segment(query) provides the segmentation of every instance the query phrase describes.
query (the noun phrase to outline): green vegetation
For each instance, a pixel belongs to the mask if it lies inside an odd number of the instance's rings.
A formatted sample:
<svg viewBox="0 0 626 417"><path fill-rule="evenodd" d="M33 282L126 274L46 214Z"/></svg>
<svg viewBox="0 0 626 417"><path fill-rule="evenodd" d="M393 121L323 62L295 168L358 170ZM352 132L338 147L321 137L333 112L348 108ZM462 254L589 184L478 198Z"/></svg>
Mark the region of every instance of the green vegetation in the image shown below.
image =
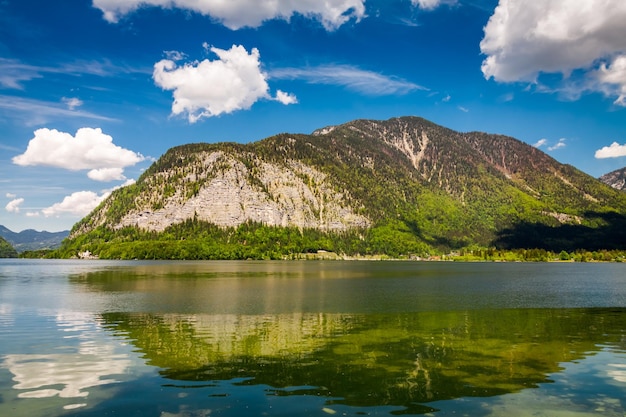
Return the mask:
<svg viewBox="0 0 626 417"><path fill-rule="evenodd" d="M4 238L0 237L0 258L16 258L18 254L17 253L17 252L10 243L5 240Z"/></svg>
<svg viewBox="0 0 626 417"><path fill-rule="evenodd" d="M380 122L361 120L337 127L329 133L316 135L279 135L247 145L229 143L184 145L170 149L139 178L136 184L116 190L95 210L74 226L69 238L60 249L45 256L72 257L85 250L102 258L139 259L271 259L295 257L299 254L326 251L348 256L381 255L394 258L428 257L479 250L481 260L553 260L566 253L568 259L587 260L610 257L617 261L626 249L626 193L618 191L568 165L561 164L539 150L512 138L476 132L466 133L455 132L419 118L401 118ZM372 222L371 228L333 232L293 227L277 227L248 222L236 227L219 227L196 218L168 226L161 234L132 227L122 227L121 222L129 213L151 213L168 206L180 207L199 194L207 183L237 166L231 173L245 186L275 202L284 196L272 193L261 173L264 165L270 164L278 171L296 164L307 169L289 171L310 187L307 191L322 199L321 188L332 189L341 200L340 205Z"/></svg>
<svg viewBox="0 0 626 417"><path fill-rule="evenodd" d="M128 313L106 313L102 315L103 324L117 336L127 338L150 364L159 368L162 375L173 381L231 380L243 376L254 379L254 383L274 387L276 395L315 395L329 398L329 404L347 404L356 406L403 405L409 411L390 414L422 414L435 410L427 405L445 399L481 396L485 397L523 390L549 381L548 375L562 369L563 363L580 360L607 346L619 346L626 315L599 309L550 310L546 309L505 309L393 314L280 314L272 321L263 316L247 315L234 317L202 315L200 320L190 320L188 315ZM294 392L281 387L299 387Z"/></svg>
<svg viewBox="0 0 626 417"><path fill-rule="evenodd" d="M570 253L564 250L558 253L542 249L519 249L507 250L492 248L476 248L472 249L466 249L443 256L443 260L460 261L490 261L513 262L626 262L626 251L622 250L607 250L591 251L580 249Z"/></svg>
<svg viewBox="0 0 626 417"><path fill-rule="evenodd" d="M338 233L323 232L317 229L299 229L292 227L272 227L257 223L248 222L233 228L221 228L195 218L169 227L162 233L150 232L131 227L124 228L116 231L102 227L71 240L67 240L60 249L52 251L33 251L21 253L20 257L49 258L71 258L86 252L97 255L101 259L182 259L189 260L286 259L317 258L306 254L334 253L342 257L371 257L399 259L428 259L462 261L614 261L619 262L626 261L626 250L583 250L554 252L544 249L504 249L470 246L448 253L427 244L411 226L396 220L372 228Z"/></svg>
<svg viewBox="0 0 626 417"><path fill-rule="evenodd" d="M130 226L116 231L102 227L68 241L58 250L44 255L48 257L69 258L86 251L97 255L102 259L275 259L294 258L306 253L333 252L349 256L381 254L396 258L409 255L426 256L434 249L425 244L402 223L389 224L365 230L353 230L342 233L329 233L314 229L300 229L293 227L271 227L256 223L249 222L233 228L221 228L209 223L195 219L170 226L163 233L148 232Z"/></svg>
<svg viewBox="0 0 626 417"><path fill-rule="evenodd" d="M29 250L19 253L19 258L32 259L34 259L53 258L55 253L54 250L50 249L41 249L37 250Z"/></svg>

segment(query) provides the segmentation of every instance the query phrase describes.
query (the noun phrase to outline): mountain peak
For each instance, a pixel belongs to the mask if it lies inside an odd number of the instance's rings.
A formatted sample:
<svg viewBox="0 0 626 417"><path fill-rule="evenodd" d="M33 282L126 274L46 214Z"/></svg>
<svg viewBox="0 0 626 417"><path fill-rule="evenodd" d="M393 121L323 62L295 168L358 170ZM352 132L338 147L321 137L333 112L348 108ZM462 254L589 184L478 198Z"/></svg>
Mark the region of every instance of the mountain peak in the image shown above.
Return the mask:
<svg viewBox="0 0 626 417"><path fill-rule="evenodd" d="M538 224L554 228L563 226L592 227L598 224L597 213L626 213L626 196L568 165L561 164L540 150L511 137L480 132L457 132L413 115L380 121L363 119L319 129L308 135L285 133L246 145L229 143L185 145L170 149L143 174L135 184L115 191L100 206L73 228L71 238L101 228L116 230L132 228L159 233L191 219L204 221L222 228L232 228L250 222L276 227L293 227L335 234L393 226L429 246L457 247L469 244L489 245L520 240L515 231L518 224Z"/></svg>

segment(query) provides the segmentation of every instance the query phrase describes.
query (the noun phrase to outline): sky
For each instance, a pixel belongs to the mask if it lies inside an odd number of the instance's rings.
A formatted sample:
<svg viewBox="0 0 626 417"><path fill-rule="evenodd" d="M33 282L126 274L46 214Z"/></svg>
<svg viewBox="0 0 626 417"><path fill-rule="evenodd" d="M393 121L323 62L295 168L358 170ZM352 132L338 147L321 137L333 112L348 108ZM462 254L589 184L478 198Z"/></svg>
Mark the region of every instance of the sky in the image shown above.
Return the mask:
<svg viewBox="0 0 626 417"><path fill-rule="evenodd" d="M199 142L253 142L280 133L310 133L316 129L364 118L380 120L403 116L419 116L460 132L479 131L513 136L595 177L626 166L626 4L623 0L315 0L0 0L0 224L16 232L26 229L54 231L68 230L115 189L133 183L155 160L173 146Z"/></svg>

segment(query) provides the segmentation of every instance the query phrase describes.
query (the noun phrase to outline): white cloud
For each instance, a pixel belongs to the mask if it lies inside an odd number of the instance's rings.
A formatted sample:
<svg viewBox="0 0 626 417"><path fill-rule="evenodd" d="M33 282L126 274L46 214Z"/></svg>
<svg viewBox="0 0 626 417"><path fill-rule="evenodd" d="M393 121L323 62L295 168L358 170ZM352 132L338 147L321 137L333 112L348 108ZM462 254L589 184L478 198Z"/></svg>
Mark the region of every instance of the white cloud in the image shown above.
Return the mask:
<svg viewBox="0 0 626 417"><path fill-rule="evenodd" d="M58 217L62 215L67 215L81 217L85 216L99 205L110 193L106 193L99 195L91 191L79 191L65 197L62 201L42 210L41 210L45 217Z"/></svg>
<svg viewBox="0 0 626 417"><path fill-rule="evenodd" d="M77 61L65 63L55 66L38 66L22 62L18 60L0 57L0 86L12 89L24 90L23 83L37 78L42 78L47 74L60 74L74 76L94 75L102 77L117 74L140 73L146 73L146 68L134 68L124 65L117 65L107 60L97 61Z"/></svg>
<svg viewBox="0 0 626 417"><path fill-rule="evenodd" d="M435 9L444 4L449 5L454 5L458 3L458 0L411 0L412 5L424 10L431 11Z"/></svg>
<svg viewBox="0 0 626 417"><path fill-rule="evenodd" d="M61 101L67 105L68 109L72 111L81 106L84 104L80 99L74 97L72 98L63 97Z"/></svg>
<svg viewBox="0 0 626 417"><path fill-rule="evenodd" d="M115 180L123 180L127 178L123 174L123 168L119 167L114 167L112 168L107 168L93 169L88 172L87 176L91 179L97 181L107 182Z"/></svg>
<svg viewBox="0 0 626 417"><path fill-rule="evenodd" d="M37 217L40 213L47 217L59 217L63 215L68 215L74 217L84 217L92 211L114 191L120 188L134 184L136 181L133 179L127 179L123 184L107 189L101 190L101 194L91 191L83 191L75 192L70 195L65 197L61 202L53 204L52 206L42 209L41 212L35 212L25 213L30 217Z"/></svg>
<svg viewBox="0 0 626 417"><path fill-rule="evenodd" d="M600 159L610 158L614 158L626 156L626 145L621 145L614 141L610 146L606 146L600 149L595 152L595 158Z"/></svg>
<svg viewBox="0 0 626 417"><path fill-rule="evenodd" d="M619 55L609 64L603 62L595 74L595 75L606 95L614 96L618 96L614 103L622 106L626 106L626 55Z"/></svg>
<svg viewBox="0 0 626 417"><path fill-rule="evenodd" d="M502 82L537 82L540 74L562 74L562 85L555 90L562 90L572 97L585 91L599 91L610 96L618 96L615 104L626 105L626 3L622 0L591 0L583 1L561 0L546 0L529 2L525 0L501 0L485 28L485 35L480 44L482 53L487 55L482 65L483 76ZM570 78L574 73L577 77ZM582 81L575 78L582 77Z"/></svg>
<svg viewBox="0 0 626 417"><path fill-rule="evenodd" d="M9 202L5 207L6 211L13 213L18 213L20 212L20 208L19 206L24 202L24 198L18 198Z"/></svg>
<svg viewBox="0 0 626 417"><path fill-rule="evenodd" d="M283 104L287 105L292 104L297 104L298 102L296 96L290 93L287 93L280 90L277 90L276 97L275 99Z"/></svg>
<svg viewBox="0 0 626 417"><path fill-rule="evenodd" d="M105 121L117 121L115 119L79 110L70 110L58 103L52 103L44 101L24 98L13 96L0 95L0 114L6 118L13 118L21 121L29 126L45 124L52 119L78 118ZM5 112L1 112L3 110L8 110Z"/></svg>
<svg viewBox="0 0 626 417"><path fill-rule="evenodd" d="M468 113L469 111L469 109L465 107L461 106L456 107L461 111L465 113Z"/></svg>
<svg viewBox="0 0 626 417"><path fill-rule="evenodd" d="M146 158L142 155L115 145L111 136L104 134L100 128L82 128L77 131L75 136L52 129L43 128L35 131L34 138L30 140L26 152L11 159L15 164L23 166L34 166L38 165L56 167L71 170L91 170L88 175L93 179L103 181L109 181L113 179L124 179L122 174L123 168L137 164Z"/></svg>
<svg viewBox="0 0 626 417"><path fill-rule="evenodd" d="M16 198L17 195L12 193L7 193L4 195L8 198L12 199Z"/></svg>
<svg viewBox="0 0 626 417"><path fill-rule="evenodd" d="M374 72L363 70L353 66L347 65L326 65L322 66L305 68L284 68L273 70L270 74L271 78L278 79L303 80L312 84L338 85L359 93L372 96L395 95L403 95L415 90L427 90L426 88L400 78L387 76Z"/></svg>
<svg viewBox="0 0 626 417"><path fill-rule="evenodd" d="M515 96L513 93L508 93L501 95L498 99L498 101L505 103L510 102L514 100Z"/></svg>
<svg viewBox="0 0 626 417"><path fill-rule="evenodd" d="M105 193L110 193L115 190L121 188L131 185L135 184L137 180L133 179L127 179L123 184L116 186L110 189L102 191Z"/></svg>
<svg viewBox="0 0 626 417"><path fill-rule="evenodd" d="M123 0L93 0L93 6L101 10L104 14L104 18L111 23L116 23L119 19L143 6L149 6L169 8L178 8L188 10L212 17L231 29L238 29L242 27L258 27L265 21L273 19L289 20L293 15L298 14L319 20L327 30L333 30L352 19L358 21L365 16L365 0L263 0Z"/></svg>
<svg viewBox="0 0 626 417"><path fill-rule="evenodd" d="M566 147L566 140L565 138L561 138L556 144L547 148L549 150L547 151L552 151Z"/></svg>
<svg viewBox="0 0 626 417"><path fill-rule="evenodd" d="M35 66L24 64L16 60L4 58L0 58L0 87L23 90L22 82L42 77L40 68Z"/></svg>
<svg viewBox="0 0 626 417"><path fill-rule="evenodd" d="M440 5L441 1L442 0L412 0L412 4L418 6L423 9L428 10L432 10L436 8Z"/></svg>
<svg viewBox="0 0 626 417"><path fill-rule="evenodd" d="M567 139L565 138L561 138L557 143L551 146L547 147L547 151L552 151L566 147L566 143ZM538 148L546 146L549 142L547 138L542 138L532 145L533 147Z"/></svg>
<svg viewBox="0 0 626 417"><path fill-rule="evenodd" d="M38 217L42 215L45 217L57 217L66 216L82 218L92 211L114 191L120 188L134 184L136 181L133 179L128 179L122 184L106 189L100 191L100 194L92 191L79 191L67 196L61 201L39 211L25 213L27 217Z"/></svg>
<svg viewBox="0 0 626 417"><path fill-rule="evenodd" d="M269 94L269 87L266 80L267 75L261 71L259 58L261 53L254 47L250 53L242 46L233 45L228 51L211 46L210 51L216 55L218 59L212 61L208 59L198 62L187 63L180 66L172 59L165 59L158 62L154 65L153 78L156 84L165 90L172 90L174 98L172 106L172 115L186 114L190 123L194 123L204 117L210 117L241 110L249 109L255 102L261 99L272 99ZM295 103L295 97L281 91L275 99L287 104Z"/></svg>

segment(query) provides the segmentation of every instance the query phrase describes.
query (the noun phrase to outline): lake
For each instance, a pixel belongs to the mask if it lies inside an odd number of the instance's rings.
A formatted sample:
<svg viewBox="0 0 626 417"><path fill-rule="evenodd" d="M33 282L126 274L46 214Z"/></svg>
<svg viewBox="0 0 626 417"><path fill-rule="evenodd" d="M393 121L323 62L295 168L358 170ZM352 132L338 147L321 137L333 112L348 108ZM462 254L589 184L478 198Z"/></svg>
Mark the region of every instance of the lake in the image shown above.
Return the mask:
<svg viewBox="0 0 626 417"><path fill-rule="evenodd" d="M151 262L31 260L0 260L0 416L45 416L392 416L397 415L458 416L626 416L626 263L476 263L365 261L282 261Z"/></svg>

